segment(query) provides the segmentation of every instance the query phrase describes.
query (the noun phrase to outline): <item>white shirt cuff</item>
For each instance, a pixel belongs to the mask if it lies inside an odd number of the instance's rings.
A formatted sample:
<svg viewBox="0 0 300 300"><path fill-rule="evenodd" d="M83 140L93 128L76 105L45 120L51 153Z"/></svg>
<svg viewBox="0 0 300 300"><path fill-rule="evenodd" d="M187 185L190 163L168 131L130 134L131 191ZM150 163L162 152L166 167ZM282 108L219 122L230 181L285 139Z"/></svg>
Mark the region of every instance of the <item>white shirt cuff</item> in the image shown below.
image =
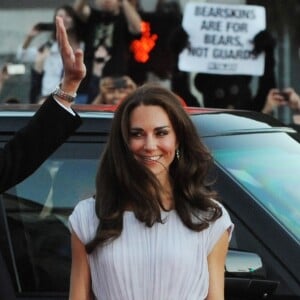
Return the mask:
<svg viewBox="0 0 300 300"><path fill-rule="evenodd" d="M73 115L74 117L76 115L74 111L70 108L63 105L60 101L55 98L55 96L53 96L54 100L63 108Z"/></svg>

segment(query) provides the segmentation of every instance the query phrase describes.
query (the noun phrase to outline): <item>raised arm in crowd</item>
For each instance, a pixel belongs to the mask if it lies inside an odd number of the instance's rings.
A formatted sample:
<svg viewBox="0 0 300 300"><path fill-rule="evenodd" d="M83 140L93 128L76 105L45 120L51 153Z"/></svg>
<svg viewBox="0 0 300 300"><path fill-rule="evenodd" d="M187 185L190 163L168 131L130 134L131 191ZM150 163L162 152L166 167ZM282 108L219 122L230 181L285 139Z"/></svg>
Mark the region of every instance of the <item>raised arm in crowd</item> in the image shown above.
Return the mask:
<svg viewBox="0 0 300 300"><path fill-rule="evenodd" d="M51 94L26 126L16 133L14 137L0 150L0 191L3 191L23 180L29 175L52 153L76 130L81 123L79 116L71 108L71 103L65 98L63 92L54 96ZM83 54L81 50L77 50L74 52L69 43L67 37L61 18L57 18L57 37L64 65L64 74L60 86L62 91L67 95L74 95L78 88L82 79L84 78L86 71L83 61Z"/></svg>

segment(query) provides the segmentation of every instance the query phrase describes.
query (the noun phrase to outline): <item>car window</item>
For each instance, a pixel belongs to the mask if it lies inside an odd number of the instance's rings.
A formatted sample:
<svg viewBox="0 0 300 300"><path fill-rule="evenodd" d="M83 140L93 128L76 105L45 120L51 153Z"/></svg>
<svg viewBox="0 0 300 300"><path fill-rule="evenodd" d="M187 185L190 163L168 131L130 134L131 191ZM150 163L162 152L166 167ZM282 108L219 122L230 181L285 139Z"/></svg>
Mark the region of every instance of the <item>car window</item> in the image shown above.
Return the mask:
<svg viewBox="0 0 300 300"><path fill-rule="evenodd" d="M300 242L300 201L298 188L299 182L299 176L295 175L300 173L300 145L298 141L292 138L287 133L265 133L263 134L258 134L238 135L214 138L207 138L206 141L211 149L217 162L224 169L249 191L259 203Z"/></svg>
<svg viewBox="0 0 300 300"><path fill-rule="evenodd" d="M95 192L95 178L99 161L99 156L104 144L94 143L67 143L57 151L35 172L28 178L3 194L3 198L7 222L7 237L11 248L9 262L12 258L15 267L13 277L20 293L34 292L67 292L69 288L70 268L71 261L70 234L68 223L68 218L74 207L81 200L93 196Z"/></svg>

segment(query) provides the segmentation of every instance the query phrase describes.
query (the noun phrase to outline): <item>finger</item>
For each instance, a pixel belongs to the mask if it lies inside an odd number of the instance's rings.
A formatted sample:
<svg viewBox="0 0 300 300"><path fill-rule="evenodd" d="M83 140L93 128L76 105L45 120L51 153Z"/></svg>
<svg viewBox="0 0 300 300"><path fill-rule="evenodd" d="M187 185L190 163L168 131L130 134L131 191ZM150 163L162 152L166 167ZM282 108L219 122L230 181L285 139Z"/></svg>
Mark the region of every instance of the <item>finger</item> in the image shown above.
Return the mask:
<svg viewBox="0 0 300 300"><path fill-rule="evenodd" d="M55 22L56 20L56 37L57 41L59 44L59 45L61 44L60 31L60 17L57 16Z"/></svg>
<svg viewBox="0 0 300 300"><path fill-rule="evenodd" d="M75 54L75 62L76 66L80 71L82 75L82 77L85 77L86 73L86 67L84 63L84 55L82 50L81 49L77 49L74 54Z"/></svg>
<svg viewBox="0 0 300 300"><path fill-rule="evenodd" d="M270 92L272 94L276 94L280 93L280 90L275 88L273 89L271 89Z"/></svg>
<svg viewBox="0 0 300 300"><path fill-rule="evenodd" d="M281 103L281 102L285 102L285 101L284 97L280 94L275 94L274 96L274 100Z"/></svg>
<svg viewBox="0 0 300 300"><path fill-rule="evenodd" d="M82 49L77 49L74 54L75 54L75 58L76 62L78 65L82 64L83 66L84 62L84 57Z"/></svg>
<svg viewBox="0 0 300 300"><path fill-rule="evenodd" d="M71 56L72 54L72 50L70 44L69 44L67 35L65 27L62 18L57 16L56 18L57 34L57 41L59 44L62 56Z"/></svg>
<svg viewBox="0 0 300 300"><path fill-rule="evenodd" d="M290 94L294 93L295 91L293 88L289 87L287 89L286 87L283 91Z"/></svg>

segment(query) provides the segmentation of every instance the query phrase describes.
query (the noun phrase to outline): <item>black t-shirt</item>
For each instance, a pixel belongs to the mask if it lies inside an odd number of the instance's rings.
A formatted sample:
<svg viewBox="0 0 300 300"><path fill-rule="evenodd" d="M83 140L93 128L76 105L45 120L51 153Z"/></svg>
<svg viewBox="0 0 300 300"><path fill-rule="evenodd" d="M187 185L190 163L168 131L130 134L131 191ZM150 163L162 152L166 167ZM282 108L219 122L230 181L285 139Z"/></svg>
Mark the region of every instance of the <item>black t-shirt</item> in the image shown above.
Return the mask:
<svg viewBox="0 0 300 300"><path fill-rule="evenodd" d="M107 70L108 75L117 73L122 74L126 74L128 70L128 60L130 56L130 42L138 36L130 33L128 28L128 24L122 12L116 16L95 9L91 9L91 14L85 25L85 60L88 70L91 70L94 54L95 51L99 44L104 45L110 49L111 53L111 59L109 65L109 70Z"/></svg>

